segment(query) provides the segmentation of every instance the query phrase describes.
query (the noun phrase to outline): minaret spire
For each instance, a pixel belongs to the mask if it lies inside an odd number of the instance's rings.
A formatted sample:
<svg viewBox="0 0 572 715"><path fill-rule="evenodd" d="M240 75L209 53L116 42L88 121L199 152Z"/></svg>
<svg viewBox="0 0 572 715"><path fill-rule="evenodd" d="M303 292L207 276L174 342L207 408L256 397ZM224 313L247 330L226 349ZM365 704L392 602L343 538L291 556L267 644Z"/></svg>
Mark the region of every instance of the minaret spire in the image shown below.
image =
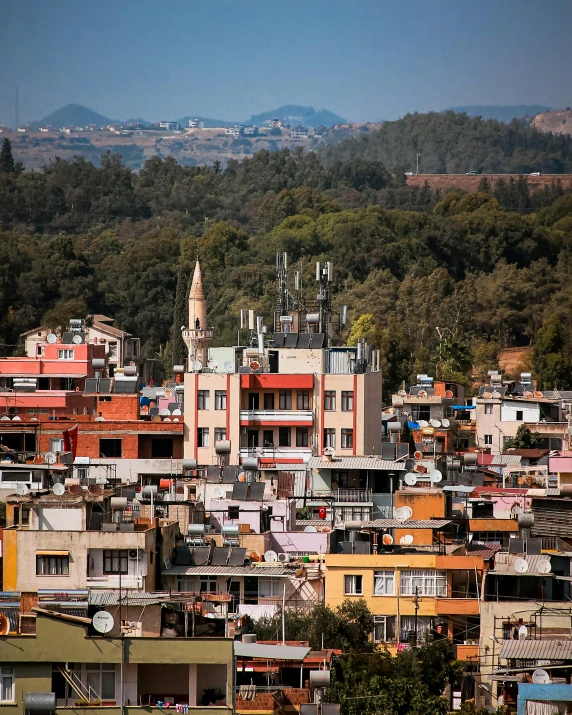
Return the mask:
<svg viewBox="0 0 572 715"><path fill-rule="evenodd" d="M193 362L200 361L205 367L208 360L208 346L212 338L212 331L207 329L207 307L202 278L201 268L197 249L197 258L190 288L188 305L189 317L188 327L183 336L189 349L189 369L193 369Z"/></svg>

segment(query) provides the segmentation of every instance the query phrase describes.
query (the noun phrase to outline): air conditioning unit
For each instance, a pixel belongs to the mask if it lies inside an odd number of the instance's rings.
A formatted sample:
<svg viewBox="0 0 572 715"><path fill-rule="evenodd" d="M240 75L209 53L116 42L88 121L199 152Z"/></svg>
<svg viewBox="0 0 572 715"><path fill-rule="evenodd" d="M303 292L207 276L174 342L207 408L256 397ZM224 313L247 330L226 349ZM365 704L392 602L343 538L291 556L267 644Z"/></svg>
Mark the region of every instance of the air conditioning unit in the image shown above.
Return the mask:
<svg viewBox="0 0 572 715"><path fill-rule="evenodd" d="M138 557L139 550L137 549L130 549L128 553L129 559L134 560L136 560Z"/></svg>

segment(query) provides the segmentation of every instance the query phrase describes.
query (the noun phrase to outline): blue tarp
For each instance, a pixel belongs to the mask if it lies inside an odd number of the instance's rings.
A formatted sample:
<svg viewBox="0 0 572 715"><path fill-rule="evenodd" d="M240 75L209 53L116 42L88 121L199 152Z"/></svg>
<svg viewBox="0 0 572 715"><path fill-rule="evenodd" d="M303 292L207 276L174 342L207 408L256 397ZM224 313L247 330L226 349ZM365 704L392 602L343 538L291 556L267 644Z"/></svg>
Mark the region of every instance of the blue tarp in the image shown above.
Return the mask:
<svg viewBox="0 0 572 715"><path fill-rule="evenodd" d="M454 405L450 407L452 408L450 409L457 410L469 410L476 409L476 405Z"/></svg>
<svg viewBox="0 0 572 715"><path fill-rule="evenodd" d="M420 425L416 422L412 421L408 421L408 428L411 429L420 429Z"/></svg>

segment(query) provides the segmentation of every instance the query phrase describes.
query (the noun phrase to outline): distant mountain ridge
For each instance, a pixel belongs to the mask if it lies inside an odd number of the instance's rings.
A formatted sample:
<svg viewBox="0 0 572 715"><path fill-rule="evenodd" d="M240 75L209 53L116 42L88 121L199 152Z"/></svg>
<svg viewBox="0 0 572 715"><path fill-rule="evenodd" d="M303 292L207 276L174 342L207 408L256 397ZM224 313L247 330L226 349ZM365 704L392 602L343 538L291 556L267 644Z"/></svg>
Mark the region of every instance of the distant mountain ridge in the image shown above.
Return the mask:
<svg viewBox="0 0 572 715"><path fill-rule="evenodd" d="M59 128L66 126L78 126L83 127L92 124L100 126L105 126L117 121L101 114L91 109L79 104L68 104L42 118L41 121L31 122L30 125L33 129L41 126L48 125Z"/></svg>
<svg viewBox="0 0 572 715"><path fill-rule="evenodd" d="M454 107L444 111L452 111L458 113L465 113L471 116L480 116L484 119L495 119L504 123L509 123L514 119L522 119L526 117L532 117L540 113L550 111L549 107L542 105L470 105Z"/></svg>
<svg viewBox="0 0 572 715"><path fill-rule="evenodd" d="M236 124L250 124L261 125L275 118L279 118L286 123L303 125L312 127L323 125L328 127L347 122L344 118L327 109L317 110L310 106L294 105L285 105L276 109L251 116L249 120L233 121L205 117L195 114L189 114L177 120L183 126L187 126L190 119L196 119L204 123L205 127L217 127L232 126ZM103 126L118 122L127 123L122 120L110 118L82 105L72 103L64 106L39 120L29 124L32 129L37 129L41 126L48 125L59 128L66 126L78 126L82 127L92 124ZM150 121L140 118L125 121L134 122L150 126Z"/></svg>

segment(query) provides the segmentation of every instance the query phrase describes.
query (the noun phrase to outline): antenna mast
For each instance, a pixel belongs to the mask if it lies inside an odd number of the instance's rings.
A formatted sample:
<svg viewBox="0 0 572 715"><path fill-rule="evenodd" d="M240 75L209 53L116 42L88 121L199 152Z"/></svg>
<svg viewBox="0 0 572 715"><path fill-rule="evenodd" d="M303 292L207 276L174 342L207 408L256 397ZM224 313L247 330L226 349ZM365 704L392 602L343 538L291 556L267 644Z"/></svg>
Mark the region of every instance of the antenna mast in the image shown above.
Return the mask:
<svg viewBox="0 0 572 715"><path fill-rule="evenodd" d="M276 257L276 275L278 283L278 287L275 318L275 329L278 333L281 329L280 317L288 314L289 308L288 274L287 259L287 252L277 252Z"/></svg>
<svg viewBox="0 0 572 715"><path fill-rule="evenodd" d="M15 91L15 111L14 115L15 123L14 131L18 131L17 130L20 125L19 108L19 90L18 86L16 86Z"/></svg>

